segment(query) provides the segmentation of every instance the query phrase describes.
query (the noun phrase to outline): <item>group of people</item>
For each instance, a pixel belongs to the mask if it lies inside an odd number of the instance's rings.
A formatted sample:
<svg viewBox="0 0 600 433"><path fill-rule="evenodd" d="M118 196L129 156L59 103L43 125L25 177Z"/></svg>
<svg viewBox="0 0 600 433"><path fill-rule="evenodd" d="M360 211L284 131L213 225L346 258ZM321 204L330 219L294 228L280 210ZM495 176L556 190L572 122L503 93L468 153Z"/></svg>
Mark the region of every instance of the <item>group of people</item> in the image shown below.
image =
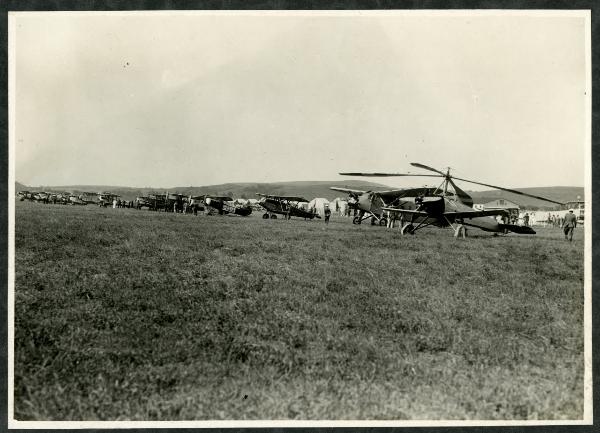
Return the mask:
<svg viewBox="0 0 600 433"><path fill-rule="evenodd" d="M566 218L559 215L550 214L550 212L547 217L546 223L549 225L553 227L562 227L564 223L565 219Z"/></svg>
<svg viewBox="0 0 600 433"><path fill-rule="evenodd" d="M112 206L114 208L134 208L135 206L134 201L130 201L118 199L113 199Z"/></svg>

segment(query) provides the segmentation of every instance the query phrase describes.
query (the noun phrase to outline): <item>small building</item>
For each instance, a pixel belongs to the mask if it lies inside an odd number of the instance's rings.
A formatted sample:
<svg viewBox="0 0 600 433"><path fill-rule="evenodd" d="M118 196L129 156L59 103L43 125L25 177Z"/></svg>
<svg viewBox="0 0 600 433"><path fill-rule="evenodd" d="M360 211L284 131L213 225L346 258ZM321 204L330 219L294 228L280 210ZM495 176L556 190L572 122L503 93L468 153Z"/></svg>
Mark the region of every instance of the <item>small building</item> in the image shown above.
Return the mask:
<svg viewBox="0 0 600 433"><path fill-rule="evenodd" d="M585 202L578 197L578 199L576 200L566 202L562 207L565 210L574 209L585 209Z"/></svg>
<svg viewBox="0 0 600 433"><path fill-rule="evenodd" d="M568 211L569 209L573 209L579 223L583 222L585 218L585 202L578 196L577 200L569 201L565 203L562 207L562 209Z"/></svg>

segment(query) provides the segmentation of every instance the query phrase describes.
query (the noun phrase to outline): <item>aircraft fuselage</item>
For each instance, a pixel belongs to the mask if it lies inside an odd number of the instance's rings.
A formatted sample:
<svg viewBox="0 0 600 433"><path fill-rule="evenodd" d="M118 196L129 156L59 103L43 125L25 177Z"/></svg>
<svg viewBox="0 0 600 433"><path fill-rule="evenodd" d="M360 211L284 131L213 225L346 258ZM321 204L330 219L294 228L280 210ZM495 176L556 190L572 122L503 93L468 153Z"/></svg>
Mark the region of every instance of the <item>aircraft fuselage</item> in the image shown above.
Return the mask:
<svg viewBox="0 0 600 433"><path fill-rule="evenodd" d="M309 218L311 219L315 217L315 214L304 210L285 201L278 200L270 198L262 198L259 203L268 213L275 214L287 215L292 216L303 218Z"/></svg>

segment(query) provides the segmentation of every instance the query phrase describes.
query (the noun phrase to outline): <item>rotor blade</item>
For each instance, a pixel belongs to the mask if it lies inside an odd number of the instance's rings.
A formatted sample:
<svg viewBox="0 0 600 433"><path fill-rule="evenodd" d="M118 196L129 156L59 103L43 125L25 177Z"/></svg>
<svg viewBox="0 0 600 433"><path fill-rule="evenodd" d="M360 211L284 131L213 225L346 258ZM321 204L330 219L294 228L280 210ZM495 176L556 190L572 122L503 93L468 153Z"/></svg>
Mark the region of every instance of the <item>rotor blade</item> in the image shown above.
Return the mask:
<svg viewBox="0 0 600 433"><path fill-rule="evenodd" d="M544 201L560 205L564 205L565 203L560 202L539 196L534 195L515 190L488 184L455 177L453 175L452 179L458 180L470 183L489 187L509 192L520 195L526 196Z"/></svg>
<svg viewBox="0 0 600 433"><path fill-rule="evenodd" d="M443 176L446 176L446 174L436 169L423 164L417 163L409 163L413 166L438 173Z"/></svg>
<svg viewBox="0 0 600 433"><path fill-rule="evenodd" d="M339 173L340 175L351 176L375 177L399 177L403 176L408 177L406 176L415 177L442 177L438 175L415 174L401 173L368 173L352 172L350 173Z"/></svg>

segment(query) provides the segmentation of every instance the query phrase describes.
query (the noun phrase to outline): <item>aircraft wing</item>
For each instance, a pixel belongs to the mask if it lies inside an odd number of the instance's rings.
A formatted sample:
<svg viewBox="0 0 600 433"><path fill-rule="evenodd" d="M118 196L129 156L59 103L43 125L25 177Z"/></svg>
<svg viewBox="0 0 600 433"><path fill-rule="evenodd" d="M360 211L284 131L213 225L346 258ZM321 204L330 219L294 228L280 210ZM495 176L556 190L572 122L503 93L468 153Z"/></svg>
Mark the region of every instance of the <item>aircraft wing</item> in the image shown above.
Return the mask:
<svg viewBox="0 0 600 433"><path fill-rule="evenodd" d="M458 218L469 218L489 216L505 215L508 213L504 210L497 209L495 210L475 210L469 211L449 212L445 212L443 215L447 217Z"/></svg>
<svg viewBox="0 0 600 433"><path fill-rule="evenodd" d="M309 202L309 201L302 197L294 196L282 196L265 194L259 193L255 193L259 196L276 199L288 201L301 202Z"/></svg>
<svg viewBox="0 0 600 433"><path fill-rule="evenodd" d="M207 195L208 198L219 201L232 201L233 199L232 197L226 196Z"/></svg>
<svg viewBox="0 0 600 433"><path fill-rule="evenodd" d="M384 210L402 214L402 215L406 215L421 216L425 217L432 216L426 212L422 211L404 209L396 208L383 207L382 209Z"/></svg>
<svg viewBox="0 0 600 433"><path fill-rule="evenodd" d="M471 218L489 216L503 215L507 212L503 210L474 210L470 211L450 212L445 212L441 215L430 214L424 211L411 210L395 208L384 207L381 209L388 211L399 213L403 215L408 215L428 217L439 217L444 216L452 219L461 218Z"/></svg>
<svg viewBox="0 0 600 433"><path fill-rule="evenodd" d="M368 192L363 190L358 190L346 188L338 187L330 187L331 190L348 193L353 194L362 194L366 192Z"/></svg>

